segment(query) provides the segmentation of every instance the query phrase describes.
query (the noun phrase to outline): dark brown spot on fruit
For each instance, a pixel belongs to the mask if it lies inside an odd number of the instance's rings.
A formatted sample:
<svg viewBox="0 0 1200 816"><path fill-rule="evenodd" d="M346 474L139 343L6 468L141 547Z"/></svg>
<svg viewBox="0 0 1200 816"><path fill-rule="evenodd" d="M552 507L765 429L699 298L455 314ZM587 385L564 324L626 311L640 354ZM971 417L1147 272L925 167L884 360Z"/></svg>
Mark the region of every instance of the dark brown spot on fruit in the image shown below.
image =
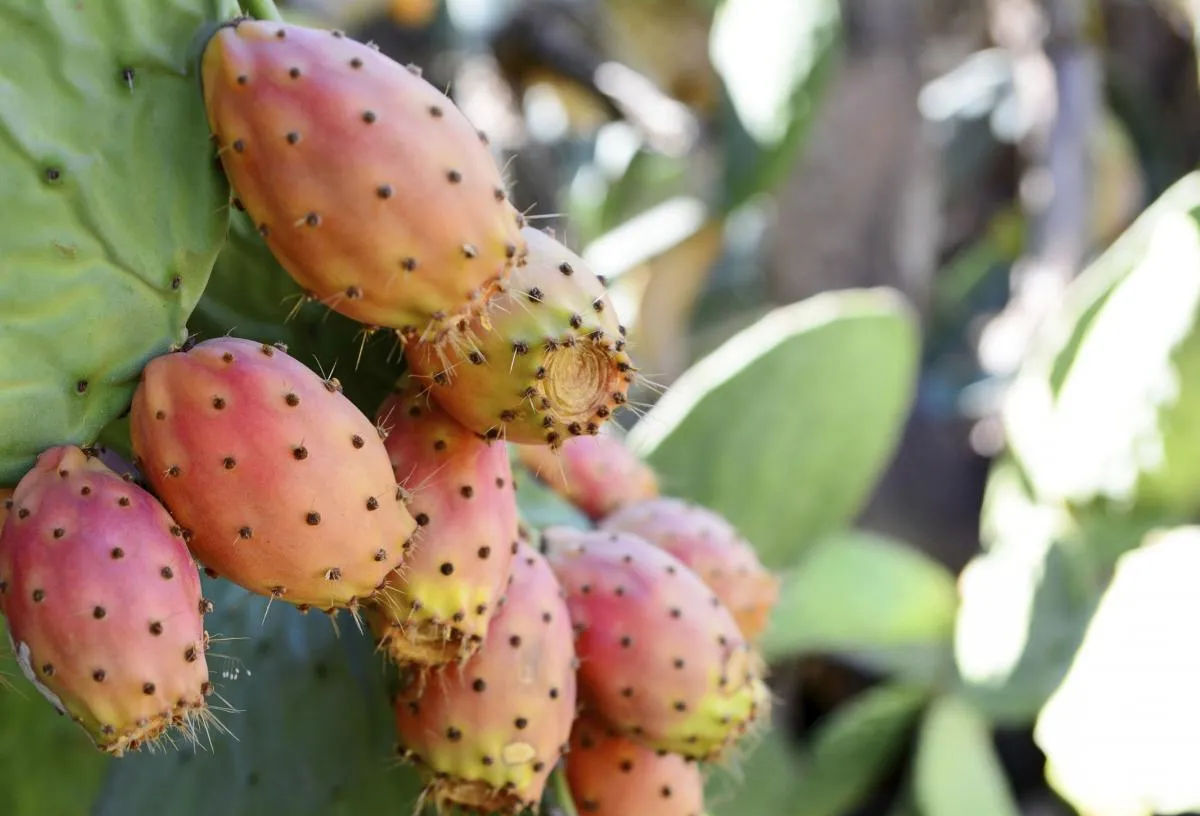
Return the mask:
<svg viewBox="0 0 1200 816"><path fill-rule="evenodd" d="M521 644L521 639L519 635L515 635L510 636L509 641L510 646L514 648L518 648Z"/></svg>
<svg viewBox="0 0 1200 816"><path fill-rule="evenodd" d="M460 495L465 499L469 499L473 497L474 493L473 487L469 485L464 485L460 487Z"/></svg>
<svg viewBox="0 0 1200 816"><path fill-rule="evenodd" d="M446 173L447 178L450 183L460 183L462 180L462 176L461 172L455 169L451 169Z"/></svg>
<svg viewBox="0 0 1200 816"><path fill-rule="evenodd" d="M292 67L289 71L289 76L294 79L298 79L301 75L301 70L297 67Z"/></svg>
<svg viewBox="0 0 1200 816"><path fill-rule="evenodd" d="M291 131L286 134L286 140L288 144L294 145L298 143L300 139L300 134L295 131Z"/></svg>
<svg viewBox="0 0 1200 816"><path fill-rule="evenodd" d="M308 456L308 452L305 446L299 446L294 448L292 452L295 460L305 460Z"/></svg>
<svg viewBox="0 0 1200 816"><path fill-rule="evenodd" d="M106 676L106 672L102 669L97 669L92 672L92 677L95 682L103 682Z"/></svg>
<svg viewBox="0 0 1200 816"><path fill-rule="evenodd" d="M163 624L158 621L153 621L149 626L149 631L152 635L157 636L161 635L164 630Z"/></svg>
<svg viewBox="0 0 1200 816"><path fill-rule="evenodd" d="M319 513L315 512L309 512L306 516L306 524L313 526L320 524L320 517Z"/></svg>
<svg viewBox="0 0 1200 816"><path fill-rule="evenodd" d="M446 736L450 741L455 742L461 739L462 735L461 731L457 728L452 726L448 728L447 727Z"/></svg>
<svg viewBox="0 0 1200 816"><path fill-rule="evenodd" d="M172 568L168 566L161 567L160 573L161 577L168 580L173 578L174 574Z"/></svg>
<svg viewBox="0 0 1200 816"><path fill-rule="evenodd" d="M490 556L491 548L488 546L482 546L478 549L477 554L480 559L486 559Z"/></svg>
<svg viewBox="0 0 1200 816"><path fill-rule="evenodd" d="M350 60L350 66L354 69L359 69L362 67L363 63L360 58L355 57Z"/></svg>
<svg viewBox="0 0 1200 816"><path fill-rule="evenodd" d="M439 118L443 116L443 111L441 107L436 105L431 105L428 109L429 114L435 118Z"/></svg>
<svg viewBox="0 0 1200 816"><path fill-rule="evenodd" d="M523 717L518 717L514 719L514 726L519 730L525 729L528 724L527 718Z"/></svg>
<svg viewBox="0 0 1200 816"><path fill-rule="evenodd" d="M371 124L375 122L377 118L377 116L375 112L371 110L365 110L362 115L362 119L364 123Z"/></svg>
<svg viewBox="0 0 1200 816"><path fill-rule="evenodd" d="M419 526L426 526L429 522L429 516L425 513L419 513L413 518Z"/></svg>
<svg viewBox="0 0 1200 816"><path fill-rule="evenodd" d="M98 605L93 608L93 618L98 620L103 619L106 615L106 611L104 607Z"/></svg>
<svg viewBox="0 0 1200 816"><path fill-rule="evenodd" d="M440 571L443 575L450 576L454 571L454 567L452 563L448 562L443 562L440 567Z"/></svg>

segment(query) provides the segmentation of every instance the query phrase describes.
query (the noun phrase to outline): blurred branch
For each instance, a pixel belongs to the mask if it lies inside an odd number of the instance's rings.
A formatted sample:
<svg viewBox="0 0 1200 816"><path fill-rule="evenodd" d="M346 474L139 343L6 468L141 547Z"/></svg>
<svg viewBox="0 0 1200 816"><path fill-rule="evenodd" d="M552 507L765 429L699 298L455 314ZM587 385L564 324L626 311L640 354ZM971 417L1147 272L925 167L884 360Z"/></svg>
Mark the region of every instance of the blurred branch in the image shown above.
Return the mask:
<svg viewBox="0 0 1200 816"><path fill-rule="evenodd" d="M822 290L852 286L890 285L901 289L919 306L926 302L939 229L933 156L923 132L916 101L921 85L918 51L920 36L917 0L842 0L846 48L818 111L802 158L781 195L771 283L772 294L778 301L793 301Z"/></svg>
<svg viewBox="0 0 1200 816"><path fill-rule="evenodd" d="M1101 105L1101 77L1096 53L1087 38L1087 17L1093 6L1086 0L990 0L992 34L997 43L1013 55L1015 89L1025 134L1019 147L1025 163L1019 184L1019 197L1030 227L1026 251L1013 267L1011 303L986 328L980 341L980 357L984 368L999 375L1014 372L1041 320L1059 301L1066 286L1082 266L1089 248L1092 184L1090 137L1099 124Z"/></svg>

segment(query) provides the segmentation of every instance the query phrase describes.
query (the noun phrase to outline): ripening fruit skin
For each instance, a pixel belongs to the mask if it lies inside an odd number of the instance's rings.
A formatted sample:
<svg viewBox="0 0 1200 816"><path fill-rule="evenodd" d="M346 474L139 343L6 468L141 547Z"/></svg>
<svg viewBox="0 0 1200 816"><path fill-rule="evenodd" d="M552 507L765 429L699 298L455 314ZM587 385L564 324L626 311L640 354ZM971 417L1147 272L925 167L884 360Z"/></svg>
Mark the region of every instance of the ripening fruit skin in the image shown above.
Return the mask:
<svg viewBox="0 0 1200 816"><path fill-rule="evenodd" d="M772 609L778 597L779 581L759 560L753 548L724 517L706 508L674 498L660 498L633 503L621 508L601 521L601 529L635 534L674 555L699 575L733 614L746 638L755 641L766 627Z"/></svg>
<svg viewBox="0 0 1200 816"><path fill-rule="evenodd" d="M621 735L595 717L585 714L574 723L566 766L566 772L573 800L579 813L594 816L704 816L703 779L698 764L673 754L657 752Z"/></svg>
<svg viewBox="0 0 1200 816"><path fill-rule="evenodd" d="M413 70L339 33L279 23L239 20L222 27L207 43L202 62L203 96L221 160L236 194L278 260L307 293L331 308L368 325L390 327L409 337L432 336L484 302L525 253L517 214L506 197L500 173L484 139L450 100Z"/></svg>
<svg viewBox="0 0 1200 816"><path fill-rule="evenodd" d="M550 771L566 749L576 704L576 665L570 622L559 586L544 558L527 545L521 545L514 560L512 580L504 601L491 623L486 644L464 663L430 671L395 700L396 723L404 757L418 763L430 778L428 794L440 808L458 807L477 812L515 814L538 803Z"/></svg>
<svg viewBox="0 0 1200 816"><path fill-rule="evenodd" d="M381 592L367 616L390 657L397 662L436 665L465 658L475 651L486 637L489 622L506 587L518 538L517 505L508 453L504 443L485 441L445 414L413 380L405 378L378 410L378 423L389 430L385 444L398 482L409 490L408 507L420 526L410 557L402 568L388 575L387 591Z"/></svg>
<svg viewBox="0 0 1200 816"><path fill-rule="evenodd" d="M566 593L581 663L579 678L581 701L608 724L646 746L695 759L714 759L743 733L767 707L768 692L761 678L761 667L727 609L697 575L675 557L633 535L556 527L543 531L543 546Z"/></svg>
<svg viewBox="0 0 1200 816"><path fill-rule="evenodd" d="M181 525L193 554L207 567L251 591L305 607L354 609L380 587L388 573L402 562L416 523L405 507L377 428L345 397L336 381L322 378L275 346L225 337L156 358L145 367L132 405L131 428L134 449L145 477Z"/></svg>
<svg viewBox="0 0 1200 816"><path fill-rule="evenodd" d="M618 407L624 404L636 370L625 348L624 333L602 283L578 256L544 232L530 228L522 230L529 249L524 263L516 268L503 292L490 299L481 315L448 331L436 342L410 343L405 350L413 375L432 386L431 394L445 410L470 429L489 438L503 438L515 443L559 445L569 437L596 433Z"/></svg>
<svg viewBox="0 0 1200 816"><path fill-rule="evenodd" d="M624 505L641 500L657 497L659 493L657 478L652 469L638 458L615 436L603 432L597 435L568 438L556 452L544 445L522 445L517 448L521 462L541 480L596 522Z"/></svg>
<svg viewBox="0 0 1200 816"><path fill-rule="evenodd" d="M202 598L199 577L174 521L152 495L109 470L97 457L76 447L64 446L46 450L17 486L0 538L0 609L6 617L15 656L28 679L60 711L82 726L101 749L116 756L135 750L178 725L193 739L196 722L210 716L204 697L212 691L206 663L203 615L209 606Z"/></svg>

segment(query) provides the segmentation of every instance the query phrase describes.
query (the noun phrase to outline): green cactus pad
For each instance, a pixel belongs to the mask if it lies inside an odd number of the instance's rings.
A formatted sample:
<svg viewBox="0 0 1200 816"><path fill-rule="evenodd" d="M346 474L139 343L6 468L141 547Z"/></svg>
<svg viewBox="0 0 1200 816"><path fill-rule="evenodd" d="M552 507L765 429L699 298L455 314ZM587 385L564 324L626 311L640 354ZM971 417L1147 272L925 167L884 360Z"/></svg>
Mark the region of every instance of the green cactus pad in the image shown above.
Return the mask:
<svg viewBox="0 0 1200 816"><path fill-rule="evenodd" d="M196 53L217 5L209 0L111 0L100 4L67 0L8 0L0 5L0 30L6 34L0 57L0 211L0 361L0 484L16 482L40 451L56 443L87 443L127 406L143 363L183 339L184 323L201 294L226 229L228 189L215 162L198 86Z"/></svg>
<svg viewBox="0 0 1200 816"><path fill-rule="evenodd" d="M773 311L688 370L628 435L629 446L657 470L663 492L704 504L726 516L753 544L768 567L783 567L793 563L820 537L846 524L860 509L895 448L914 393L918 360L918 329L911 308L892 290L881 289L829 292Z"/></svg>

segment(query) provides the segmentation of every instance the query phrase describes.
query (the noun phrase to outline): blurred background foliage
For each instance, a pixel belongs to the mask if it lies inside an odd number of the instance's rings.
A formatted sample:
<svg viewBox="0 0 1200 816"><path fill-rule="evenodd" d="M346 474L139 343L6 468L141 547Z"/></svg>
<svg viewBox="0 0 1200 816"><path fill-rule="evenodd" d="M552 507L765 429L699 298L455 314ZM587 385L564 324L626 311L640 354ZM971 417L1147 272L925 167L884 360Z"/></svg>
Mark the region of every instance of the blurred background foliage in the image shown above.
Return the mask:
<svg viewBox="0 0 1200 816"><path fill-rule="evenodd" d="M514 199L537 224L554 230L606 276L645 378L624 418L631 444L661 471L665 491L712 504L736 522L784 578L782 598L762 647L773 666L774 719L738 756L709 773L713 816L1146 816L1200 811L1200 650L1193 630L1200 610L1200 407L1200 105L1195 52L1198 6L1185 0L296 0L281 5L291 20L346 29L445 86L503 157ZM358 637L335 638L329 624L213 583L221 642L213 661L238 741L213 734L213 746L111 762L97 756L19 680L0 697L0 813L343 813L411 808L414 777L389 763L390 720L378 660ZM309 305L284 324L297 292L238 214L190 330L287 342L301 360L333 370L368 413L396 372L393 343ZM586 522L526 475L519 479L523 514L530 524Z"/></svg>

